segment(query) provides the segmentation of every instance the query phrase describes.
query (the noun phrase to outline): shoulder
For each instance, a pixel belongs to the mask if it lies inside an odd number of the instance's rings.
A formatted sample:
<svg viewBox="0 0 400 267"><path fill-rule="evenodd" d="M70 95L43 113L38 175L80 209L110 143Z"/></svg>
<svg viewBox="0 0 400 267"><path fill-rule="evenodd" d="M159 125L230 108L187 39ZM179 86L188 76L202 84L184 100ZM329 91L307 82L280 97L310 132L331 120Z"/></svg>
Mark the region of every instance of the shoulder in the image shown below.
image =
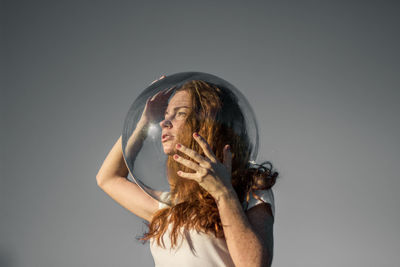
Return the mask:
<svg viewBox="0 0 400 267"><path fill-rule="evenodd" d="M265 225L266 224L273 224L274 222L274 216L272 211L271 204L267 203L261 203L257 205L256 205L249 209L245 211L246 216L248 217L249 221L252 225L257 224Z"/></svg>
<svg viewBox="0 0 400 267"><path fill-rule="evenodd" d="M267 237L266 241L272 238L272 234L275 214L274 210L275 210L274 196L271 188L267 190L258 190L254 192L256 196L251 196L246 210L245 211L246 216L253 229L261 236Z"/></svg>
<svg viewBox="0 0 400 267"><path fill-rule="evenodd" d="M267 254L269 258L269 265L272 261L274 248L274 235L273 233L274 217L272 213L271 205L268 203L261 203L249 209L245 212L252 229L262 242Z"/></svg>
<svg viewBox="0 0 400 267"><path fill-rule="evenodd" d="M275 202L274 195L272 189L269 189L265 190L256 190L250 193L248 197L248 201L245 200L242 204L243 204L243 207L246 212L252 210L264 210L271 214L271 216L275 217ZM255 209L253 208L258 207Z"/></svg>
<svg viewBox="0 0 400 267"><path fill-rule="evenodd" d="M159 209L165 208L170 206L171 205L170 198L170 192L166 191L160 193L158 203L159 201Z"/></svg>
<svg viewBox="0 0 400 267"><path fill-rule="evenodd" d="M268 235L272 231L272 227L274 223L275 209L274 196L271 188L267 190L258 190L254 192L254 196L250 192L251 198L250 196L249 204L245 212L246 215L250 223L256 232L264 236Z"/></svg>
<svg viewBox="0 0 400 267"><path fill-rule="evenodd" d="M271 188L267 190L259 190L255 191L256 197L250 198L249 204L247 210L245 210L246 217L247 217L250 224L255 233L260 237L264 244L272 260L273 250L273 229L275 213L275 207L274 196Z"/></svg>

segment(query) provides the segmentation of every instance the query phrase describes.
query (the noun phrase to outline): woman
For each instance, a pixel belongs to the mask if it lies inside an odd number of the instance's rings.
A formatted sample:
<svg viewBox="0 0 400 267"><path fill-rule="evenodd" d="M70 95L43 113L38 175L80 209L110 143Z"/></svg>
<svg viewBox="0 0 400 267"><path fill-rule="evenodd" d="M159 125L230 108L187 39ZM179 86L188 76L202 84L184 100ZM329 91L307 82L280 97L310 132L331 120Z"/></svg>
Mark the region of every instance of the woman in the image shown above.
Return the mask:
<svg viewBox="0 0 400 267"><path fill-rule="evenodd" d="M168 155L167 163L168 179L172 191L162 193L160 197L168 204L157 201L146 194L135 184L126 179L128 172L122 155L121 137L117 142L106 159L97 176L98 185L115 200L133 213L149 222L149 230L141 239L151 241L151 249L156 266L271 266L273 251L273 195L270 189L274 184L278 174L261 165L256 167L249 165L250 147L246 131L244 117L237 103L236 97L228 90L214 86L203 81L189 81L176 91L168 102L173 90L167 89L148 99L141 118L127 144L127 150L134 155L139 151L149 125L155 121L159 121L163 111L165 117L160 123L162 130L162 142L164 153Z"/></svg>

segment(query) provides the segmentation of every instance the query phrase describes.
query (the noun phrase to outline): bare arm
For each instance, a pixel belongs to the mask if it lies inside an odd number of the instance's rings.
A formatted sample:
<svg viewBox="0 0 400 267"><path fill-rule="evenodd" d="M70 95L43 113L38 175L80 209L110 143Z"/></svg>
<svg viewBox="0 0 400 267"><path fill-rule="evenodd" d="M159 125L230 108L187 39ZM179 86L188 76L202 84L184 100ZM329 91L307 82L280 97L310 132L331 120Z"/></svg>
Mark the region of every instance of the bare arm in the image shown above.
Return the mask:
<svg viewBox="0 0 400 267"><path fill-rule="evenodd" d="M107 156L96 176L98 186L119 204L138 216L150 222L153 215L158 208L159 202L143 191L137 184L132 182L127 179L129 172L122 150L122 137L121 135ZM134 161L141 148L144 141L147 135L147 130L150 122L162 114L163 110L160 108L170 95L173 90L164 90L147 100L145 108L141 117L134 131L128 140L125 153ZM160 79L164 78L165 76L160 77Z"/></svg>
<svg viewBox="0 0 400 267"><path fill-rule="evenodd" d="M246 215L243 209L231 182L232 156L229 145L225 146L223 152L223 164L219 161L205 139L194 132L194 137L205 153L206 157L201 156L197 152L182 145L177 145L176 148L195 160L193 161L185 159L176 154L173 158L178 162L196 171L195 173L177 172L182 177L194 180L207 191L211 194L216 201L229 252L235 265L240 267L249 266L253 267L270 266L272 258L272 249L271 245L272 235L272 226L273 220L269 206L261 204L249 210Z"/></svg>
<svg viewBox="0 0 400 267"><path fill-rule="evenodd" d="M116 176L123 177L127 177L129 173L125 160L122 153L122 137L121 135L109 153L102 165L96 176L99 185L112 178ZM128 140L127 145L125 150L126 154L130 153L134 160L141 147L146 136L145 132L148 127L148 123L144 120L140 120L138 123L136 128L133 133Z"/></svg>
<svg viewBox="0 0 400 267"><path fill-rule="evenodd" d="M123 177L128 177L129 171L126 166L122 153L122 136L120 136L108 154L97 174L96 177L98 185L101 185L109 179L111 179L116 176Z"/></svg>
<svg viewBox="0 0 400 267"><path fill-rule="evenodd" d="M125 149L125 155L132 157L132 161L134 161L143 144L143 143L147 136L147 132L149 127L149 122L145 119L141 119L138 123L133 133L129 138Z"/></svg>
<svg viewBox="0 0 400 267"><path fill-rule="evenodd" d="M268 246L269 242L272 237L272 227L273 219L269 205L265 204L261 204L254 207L245 213L242 208L235 192L230 192L222 196L218 199L217 204L229 252L236 266L270 266L272 258L272 248Z"/></svg>
<svg viewBox="0 0 400 267"><path fill-rule="evenodd" d="M151 121L156 117L163 113L163 110L159 110L158 106L162 105L168 98L173 91L161 97L159 95L163 92L160 92L147 100L146 104L140 119L136 126L135 130L129 138L125 150L125 155L129 155L132 159L134 161L142 146L143 142L147 136L146 132ZM116 176L121 177L127 177L129 171L122 153L122 136L120 136L101 167L96 176L97 182L100 185ZM151 84L167 76L163 75L159 79L152 82Z"/></svg>
<svg viewBox="0 0 400 267"><path fill-rule="evenodd" d="M158 208L158 202L143 191L137 184L130 181L127 178L129 171L126 166L125 160L122 153L122 138L121 135L107 156L96 176L97 183L99 187L113 199L122 206L136 215L148 221L151 221L152 216ZM141 134L146 126L144 122L138 124L130 139L130 144L134 149L136 154L140 149L143 139Z"/></svg>

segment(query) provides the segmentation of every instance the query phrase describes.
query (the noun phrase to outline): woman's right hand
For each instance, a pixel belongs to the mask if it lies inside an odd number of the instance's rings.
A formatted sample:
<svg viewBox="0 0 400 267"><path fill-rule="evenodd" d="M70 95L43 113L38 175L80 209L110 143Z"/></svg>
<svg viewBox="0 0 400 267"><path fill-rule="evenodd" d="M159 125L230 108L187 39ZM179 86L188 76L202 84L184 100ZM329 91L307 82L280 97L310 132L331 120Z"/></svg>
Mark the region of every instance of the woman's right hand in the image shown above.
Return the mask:
<svg viewBox="0 0 400 267"><path fill-rule="evenodd" d="M148 123L157 122L161 120L168 105L168 100L171 95L173 91L174 87L173 87L162 90L153 96L152 96L147 99L145 107L142 114L141 120L142 120ZM151 84L166 77L167 76L163 75L159 79L152 82Z"/></svg>

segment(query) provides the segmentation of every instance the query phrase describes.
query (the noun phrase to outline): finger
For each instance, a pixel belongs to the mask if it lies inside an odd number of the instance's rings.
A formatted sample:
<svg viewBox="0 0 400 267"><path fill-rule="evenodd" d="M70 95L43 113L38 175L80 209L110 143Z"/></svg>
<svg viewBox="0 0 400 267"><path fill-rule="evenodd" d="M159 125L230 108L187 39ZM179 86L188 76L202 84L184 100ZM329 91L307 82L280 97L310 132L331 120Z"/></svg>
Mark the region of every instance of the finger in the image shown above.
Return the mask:
<svg viewBox="0 0 400 267"><path fill-rule="evenodd" d="M198 164L190 160L184 159L184 158L179 156L179 155L176 154L173 156L174 160L175 160L181 164L197 172L198 170L199 172L200 166Z"/></svg>
<svg viewBox="0 0 400 267"><path fill-rule="evenodd" d="M199 133L194 133L193 135L194 139L198 142L200 146L203 150L204 154L209 158L211 162L215 163L218 161L215 155L211 149L211 148L204 138L199 135L197 134Z"/></svg>
<svg viewBox="0 0 400 267"><path fill-rule="evenodd" d="M182 171L178 171L177 174L181 177L188 179L194 180L197 181L198 177L199 176L195 173L187 173Z"/></svg>
<svg viewBox="0 0 400 267"><path fill-rule="evenodd" d="M180 144L176 144L176 149L187 155L193 159L200 164L201 167L207 168L211 168L211 165L210 160L202 156L195 151Z"/></svg>
<svg viewBox="0 0 400 267"><path fill-rule="evenodd" d="M159 91L158 93L154 95L151 99L151 101L155 100L162 92L163 91Z"/></svg>
<svg viewBox="0 0 400 267"><path fill-rule="evenodd" d="M230 150L230 146L228 145L227 144L224 148L223 153L223 164L227 169L230 174L232 170L232 154Z"/></svg>
<svg viewBox="0 0 400 267"><path fill-rule="evenodd" d="M169 91L169 95L170 93L171 92L174 87L171 88L165 89L158 92L153 96L151 100L153 101L154 100L159 97L161 98L159 99L165 99L163 98L168 97L170 96L166 94L166 93L164 92ZM170 91L169 90L171 90L171 91Z"/></svg>
<svg viewBox="0 0 400 267"><path fill-rule="evenodd" d="M166 77L167 76L163 75L158 79L157 79L150 83L150 85L151 85L157 81L162 79Z"/></svg>
<svg viewBox="0 0 400 267"><path fill-rule="evenodd" d="M165 92L163 94L169 97L172 93L176 87L177 86L174 86L169 88L163 91Z"/></svg>

